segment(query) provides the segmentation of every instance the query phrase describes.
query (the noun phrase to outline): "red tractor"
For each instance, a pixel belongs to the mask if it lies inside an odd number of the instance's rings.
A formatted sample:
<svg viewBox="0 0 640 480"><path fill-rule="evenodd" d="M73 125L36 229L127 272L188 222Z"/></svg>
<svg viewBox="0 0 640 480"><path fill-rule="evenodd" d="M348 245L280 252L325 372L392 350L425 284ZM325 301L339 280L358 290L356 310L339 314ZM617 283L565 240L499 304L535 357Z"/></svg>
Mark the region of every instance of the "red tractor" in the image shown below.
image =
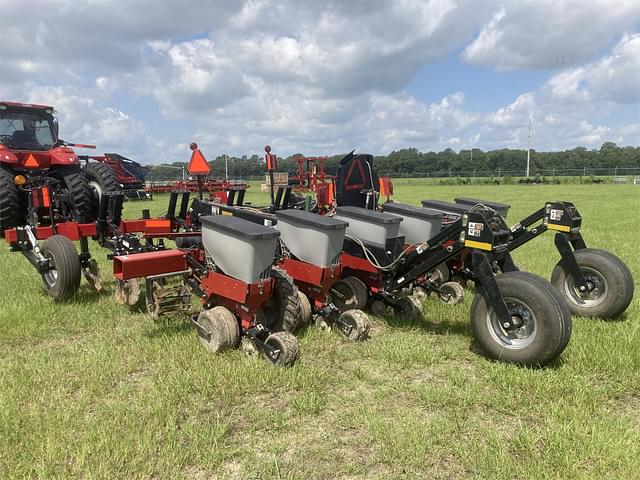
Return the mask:
<svg viewBox="0 0 640 480"><path fill-rule="evenodd" d="M97 216L101 192L120 190L120 186L113 172L108 165L96 162L87 163L83 169L79 158L71 147L94 148L96 146L68 143L58 137L58 121L53 107L4 101L0 103L0 235L10 228L28 224L35 226L53 224L69 220L85 223L93 221Z"/></svg>

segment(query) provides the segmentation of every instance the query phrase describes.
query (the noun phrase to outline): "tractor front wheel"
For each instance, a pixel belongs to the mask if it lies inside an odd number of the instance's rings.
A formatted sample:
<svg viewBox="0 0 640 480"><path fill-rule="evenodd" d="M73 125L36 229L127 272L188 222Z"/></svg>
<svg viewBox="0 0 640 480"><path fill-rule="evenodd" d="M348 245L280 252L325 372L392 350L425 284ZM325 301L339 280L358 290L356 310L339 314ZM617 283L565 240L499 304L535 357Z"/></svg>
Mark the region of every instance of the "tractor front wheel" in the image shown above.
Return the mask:
<svg viewBox="0 0 640 480"><path fill-rule="evenodd" d="M60 235L55 235L48 238L44 243L41 249L43 256L48 259L51 268L43 273L42 278L46 292L57 301L68 299L76 293L80 285L81 277L82 273L80 260L74 245L68 238Z"/></svg>

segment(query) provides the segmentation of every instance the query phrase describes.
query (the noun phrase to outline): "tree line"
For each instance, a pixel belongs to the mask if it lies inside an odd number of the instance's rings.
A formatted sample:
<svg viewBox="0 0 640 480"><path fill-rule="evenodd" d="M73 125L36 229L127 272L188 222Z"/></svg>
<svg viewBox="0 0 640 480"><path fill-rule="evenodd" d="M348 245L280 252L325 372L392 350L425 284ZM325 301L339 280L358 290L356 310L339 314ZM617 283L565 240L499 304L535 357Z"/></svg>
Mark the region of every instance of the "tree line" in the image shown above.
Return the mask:
<svg viewBox="0 0 640 480"><path fill-rule="evenodd" d="M526 165L527 151L517 149L502 149L487 151L476 149L455 151L449 148L439 152L421 152L414 148L396 150L387 155L375 156L374 163L379 174L383 175L422 176L431 175L470 176L472 171L479 176L486 175L489 171L493 176L502 173L524 171ZM579 172L583 169L612 169L640 168L640 147L621 147L612 142L606 142L598 149L589 149L578 147L569 150L548 152L531 151L530 166L531 176L541 172L548 174L551 170ZM264 157L253 155L239 157L227 156L227 165L229 178L262 177L265 173ZM186 167L187 162L175 162L169 165L157 165L148 174L147 181L157 181L180 178L180 167ZM298 162L294 159L302 154L296 154L278 160L278 171L293 173L297 172ZM225 177L225 156L219 156L209 162L212 168L212 177ZM334 155L327 159L327 173L334 174L338 163L345 155Z"/></svg>

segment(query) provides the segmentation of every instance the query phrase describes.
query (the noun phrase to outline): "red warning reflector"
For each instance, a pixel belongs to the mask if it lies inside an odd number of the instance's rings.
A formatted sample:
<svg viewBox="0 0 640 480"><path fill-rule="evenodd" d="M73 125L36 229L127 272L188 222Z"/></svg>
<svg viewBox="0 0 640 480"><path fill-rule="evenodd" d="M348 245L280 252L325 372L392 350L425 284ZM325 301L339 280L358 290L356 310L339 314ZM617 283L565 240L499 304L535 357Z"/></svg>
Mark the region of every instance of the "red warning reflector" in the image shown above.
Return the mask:
<svg viewBox="0 0 640 480"><path fill-rule="evenodd" d="M199 149L195 149L193 152L187 169L190 175L208 175L211 170L204 156Z"/></svg>
<svg viewBox="0 0 640 480"><path fill-rule="evenodd" d="M29 154L26 159L24 166L27 168L38 168L39 164L33 154Z"/></svg>

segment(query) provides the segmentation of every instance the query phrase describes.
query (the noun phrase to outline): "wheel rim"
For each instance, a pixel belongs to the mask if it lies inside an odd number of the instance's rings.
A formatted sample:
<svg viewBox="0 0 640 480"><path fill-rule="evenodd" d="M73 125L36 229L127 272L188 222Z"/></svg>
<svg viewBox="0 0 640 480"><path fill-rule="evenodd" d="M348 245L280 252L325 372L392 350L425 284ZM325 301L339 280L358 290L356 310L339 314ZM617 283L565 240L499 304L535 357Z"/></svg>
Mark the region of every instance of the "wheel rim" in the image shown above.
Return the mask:
<svg viewBox="0 0 640 480"><path fill-rule="evenodd" d="M95 198L95 199L99 201L103 193L100 184L95 181L89 181L89 185Z"/></svg>
<svg viewBox="0 0 640 480"><path fill-rule="evenodd" d="M353 340L357 339L360 335L360 330L358 322L350 313L342 313L341 320L348 325L340 329L341 333L349 340Z"/></svg>
<svg viewBox="0 0 640 480"><path fill-rule="evenodd" d="M45 255L52 267L52 268L44 273L43 276L48 287L50 288L54 287L57 282L58 278L58 272L56 268L55 260L52 254L46 251Z"/></svg>
<svg viewBox="0 0 640 480"><path fill-rule="evenodd" d="M487 315L487 325L490 333L494 340L506 348L517 350L525 348L532 344L537 335L537 323L535 315L528 305L517 299L509 298L505 297L505 303L512 318L523 323L519 328L507 331L498 319L492 308Z"/></svg>
<svg viewBox="0 0 640 480"><path fill-rule="evenodd" d="M573 277L567 276L565 283L565 291L568 297L573 303L589 307L594 307L599 305L606 299L608 291L608 283L602 274L596 270L589 267L582 267L581 270L585 279L587 287L586 291L581 292L574 282Z"/></svg>

